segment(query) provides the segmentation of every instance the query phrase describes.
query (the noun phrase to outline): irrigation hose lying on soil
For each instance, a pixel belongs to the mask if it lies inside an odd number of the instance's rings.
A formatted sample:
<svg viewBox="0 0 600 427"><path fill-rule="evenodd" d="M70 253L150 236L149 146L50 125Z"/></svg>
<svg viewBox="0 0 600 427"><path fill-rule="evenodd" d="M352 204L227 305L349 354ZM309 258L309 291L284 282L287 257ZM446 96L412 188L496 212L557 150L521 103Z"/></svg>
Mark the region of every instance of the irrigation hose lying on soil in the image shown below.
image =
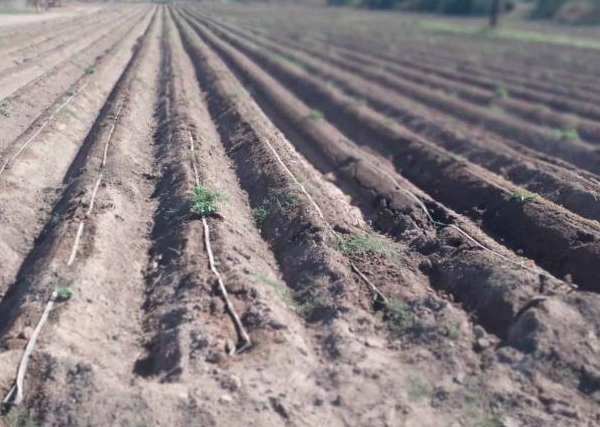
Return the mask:
<svg viewBox="0 0 600 427"><path fill-rule="evenodd" d="M55 289L51 295L26 347L19 365L15 382L13 386L7 394L2 403L3 407L8 405L13 406L19 405L23 400L23 385L25 376L30 358L36 344L39 335L43 327L46 322L58 296L58 291Z"/></svg>
<svg viewBox="0 0 600 427"><path fill-rule="evenodd" d="M239 336L243 343L241 347L237 348L234 345L230 350L230 355L242 352L252 346L252 342L244 326L231 301L222 277L216 267L210 241L209 227L205 217L202 220L204 231L204 240L205 246L209 259L210 268L216 277L218 282L220 291L228 312L232 318L238 332ZM190 149L196 187L201 185L195 159L194 139L191 131L189 131Z"/></svg>
<svg viewBox="0 0 600 427"><path fill-rule="evenodd" d="M41 125L34 133L19 149L14 155L7 159L5 161L0 168L0 177L5 170L25 149L43 130L57 114L71 102L75 96L85 89L88 84L90 80L88 80L83 84L81 85L79 89L75 90L62 104L58 106L55 110Z"/></svg>

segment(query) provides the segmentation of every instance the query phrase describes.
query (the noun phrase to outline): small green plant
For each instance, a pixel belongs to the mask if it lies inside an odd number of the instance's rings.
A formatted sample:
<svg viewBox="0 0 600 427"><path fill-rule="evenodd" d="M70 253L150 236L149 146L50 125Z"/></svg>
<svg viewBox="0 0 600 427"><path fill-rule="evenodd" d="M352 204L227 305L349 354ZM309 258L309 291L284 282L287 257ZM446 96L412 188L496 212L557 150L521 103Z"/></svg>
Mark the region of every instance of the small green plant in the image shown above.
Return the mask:
<svg viewBox="0 0 600 427"><path fill-rule="evenodd" d="M74 96L79 92L75 89L71 89L66 92L66 94L69 96Z"/></svg>
<svg viewBox="0 0 600 427"><path fill-rule="evenodd" d="M463 156L459 154L451 154L450 157L453 161L460 163L464 163L466 162L466 158Z"/></svg>
<svg viewBox="0 0 600 427"><path fill-rule="evenodd" d="M234 90L233 95L235 97L242 97L246 95L247 94L246 90L242 87L241 86Z"/></svg>
<svg viewBox="0 0 600 427"><path fill-rule="evenodd" d="M509 93L505 88L501 87L497 87L494 92L494 97L498 99L503 99L508 98L509 94Z"/></svg>
<svg viewBox="0 0 600 427"><path fill-rule="evenodd" d="M314 109L310 111L309 116L311 119L316 120L321 120L325 117L324 116L323 112L319 110Z"/></svg>
<svg viewBox="0 0 600 427"><path fill-rule="evenodd" d="M269 196L264 198L260 204L255 208L253 210L253 217L258 226L264 226L272 215L278 212L287 212L301 205L301 199L298 191L293 188L289 188L286 190L281 192L269 191Z"/></svg>
<svg viewBox="0 0 600 427"><path fill-rule="evenodd" d="M263 226L267 221L270 215L270 213L267 205L266 205L263 200L263 204L253 209L253 217L255 221L258 226Z"/></svg>
<svg viewBox="0 0 600 427"><path fill-rule="evenodd" d="M366 99L359 97L351 97L351 101L354 105L361 106L366 106L368 105L368 101Z"/></svg>
<svg viewBox="0 0 600 427"><path fill-rule="evenodd" d="M91 75L95 73L96 72L96 68L93 64L92 66L90 66L85 69L85 73L88 75Z"/></svg>
<svg viewBox="0 0 600 427"><path fill-rule="evenodd" d="M289 289L284 284L274 280L270 279L266 274L262 273L258 273L254 275L259 281L270 286L277 297L279 297L286 305L290 306L294 306L294 301L291 293Z"/></svg>
<svg viewBox="0 0 600 427"><path fill-rule="evenodd" d="M10 117L10 107L8 103L6 102L2 102L0 105L0 114L5 117Z"/></svg>
<svg viewBox="0 0 600 427"><path fill-rule="evenodd" d="M57 301L65 301L71 299L74 293L72 289L69 287L60 287L56 289L56 297Z"/></svg>
<svg viewBox="0 0 600 427"><path fill-rule="evenodd" d="M394 334L401 335L405 333L415 325L415 316L409 305L402 301L397 299L393 299L388 302L385 319Z"/></svg>
<svg viewBox="0 0 600 427"><path fill-rule="evenodd" d="M408 388L407 392L409 397L414 400L420 399L426 397L430 395L432 391L430 386L417 376L410 376L408 383Z"/></svg>
<svg viewBox="0 0 600 427"><path fill-rule="evenodd" d="M210 217L218 212L218 203L227 200L227 196L223 193L217 190L212 190L202 186L195 187L191 196L190 205L190 209L193 214L202 218Z"/></svg>
<svg viewBox="0 0 600 427"><path fill-rule="evenodd" d="M75 111L68 107L63 107L63 109L61 111L70 116L75 117L76 117Z"/></svg>
<svg viewBox="0 0 600 427"><path fill-rule="evenodd" d="M6 423L7 427L38 427L40 423L28 414L26 412L14 409L9 412L7 408L7 411L2 417Z"/></svg>
<svg viewBox="0 0 600 427"><path fill-rule="evenodd" d="M398 124L397 120L393 117L389 117L389 115L386 119L386 124L390 126L394 126Z"/></svg>
<svg viewBox="0 0 600 427"><path fill-rule="evenodd" d="M576 141L580 139L578 132L576 128L572 126L570 126L562 130L561 134L561 138L564 140L569 141Z"/></svg>
<svg viewBox="0 0 600 427"><path fill-rule="evenodd" d="M448 337L453 340L459 340L462 336L462 330L460 325L461 324L457 322L452 324L447 328Z"/></svg>
<svg viewBox="0 0 600 427"><path fill-rule="evenodd" d="M596 153L600 153L600 146L596 146L594 149L594 150Z"/></svg>
<svg viewBox="0 0 600 427"><path fill-rule="evenodd" d="M502 427L505 425L502 419L502 416L496 413L491 414L493 415L485 416L474 424L474 427Z"/></svg>
<svg viewBox="0 0 600 427"><path fill-rule="evenodd" d="M375 236L357 236L342 240L339 245L340 252L346 256L358 255L359 256L370 256L388 253L388 248L385 241Z"/></svg>
<svg viewBox="0 0 600 427"><path fill-rule="evenodd" d="M514 193L512 197L513 200L516 200L521 203L528 203L534 201L538 197L534 194L519 191L519 192Z"/></svg>

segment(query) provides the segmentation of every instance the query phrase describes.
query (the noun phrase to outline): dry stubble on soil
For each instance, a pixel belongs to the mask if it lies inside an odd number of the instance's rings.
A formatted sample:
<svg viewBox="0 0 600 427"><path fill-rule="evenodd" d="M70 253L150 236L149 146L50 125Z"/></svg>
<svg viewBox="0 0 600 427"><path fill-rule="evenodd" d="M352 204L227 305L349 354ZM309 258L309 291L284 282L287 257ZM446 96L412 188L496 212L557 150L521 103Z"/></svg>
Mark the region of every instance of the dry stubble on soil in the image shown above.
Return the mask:
<svg viewBox="0 0 600 427"><path fill-rule="evenodd" d="M594 50L442 34L419 28L408 18L362 12L280 6L188 5L111 5L51 20L0 29L0 390L7 399L0 422L10 426L449 426L600 426L600 281L600 183L598 57ZM190 201L195 186L217 191L217 212L203 218L192 212ZM70 289L67 301L53 297L56 289ZM39 323L50 301L54 303L46 323Z"/></svg>

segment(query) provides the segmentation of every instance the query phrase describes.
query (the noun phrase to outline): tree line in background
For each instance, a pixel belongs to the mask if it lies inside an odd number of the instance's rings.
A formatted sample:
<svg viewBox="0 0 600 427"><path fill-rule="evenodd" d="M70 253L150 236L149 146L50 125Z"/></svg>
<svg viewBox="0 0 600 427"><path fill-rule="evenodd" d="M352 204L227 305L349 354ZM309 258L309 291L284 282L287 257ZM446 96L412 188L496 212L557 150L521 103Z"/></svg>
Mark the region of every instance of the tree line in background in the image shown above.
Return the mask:
<svg viewBox="0 0 600 427"><path fill-rule="evenodd" d="M327 0L329 5L342 5L373 9L382 9L386 10L397 9L401 9L428 12L432 12L455 15L482 15L490 13L491 4L491 0ZM505 1L505 5L510 4Z"/></svg>

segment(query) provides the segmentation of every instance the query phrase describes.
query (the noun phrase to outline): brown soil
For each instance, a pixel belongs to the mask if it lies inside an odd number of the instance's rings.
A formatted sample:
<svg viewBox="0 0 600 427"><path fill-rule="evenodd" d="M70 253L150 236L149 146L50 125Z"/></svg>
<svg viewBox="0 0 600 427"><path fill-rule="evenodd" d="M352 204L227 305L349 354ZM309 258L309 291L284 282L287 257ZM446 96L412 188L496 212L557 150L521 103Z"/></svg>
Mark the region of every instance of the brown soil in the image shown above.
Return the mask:
<svg viewBox="0 0 600 427"><path fill-rule="evenodd" d="M21 359L53 291L68 287L73 296L56 302L37 340L24 378L23 402L4 405L0 423L9 426L256 426L594 426L600 424L600 300L596 269L600 262L599 165L594 148L596 108L556 99L563 76L573 75L579 90L594 80L589 68L573 66L591 60L587 51L571 52L572 61L558 66L547 46L531 53L536 65L559 67L554 78L538 87L557 86L556 91L514 87L515 96L496 100L492 83L496 61L486 58L472 74L457 66L474 62L471 53L452 39L409 43L410 31L351 24L387 20L383 15L346 11L348 21L325 25L329 9L279 6L201 6L132 5L94 6L74 16L2 30L14 43L0 42L0 89L2 101L0 159L0 391L4 397L15 383ZM204 220L192 213L191 194L200 185L226 196ZM547 135L577 118L582 139L557 141ZM527 80L525 59L517 48L512 76ZM506 115L491 114L489 104L506 110ZM393 48L386 44L398 38L405 40ZM303 19L288 21L289 14L302 14ZM542 100L550 109L535 109ZM406 57L393 59L405 47Z"/></svg>

